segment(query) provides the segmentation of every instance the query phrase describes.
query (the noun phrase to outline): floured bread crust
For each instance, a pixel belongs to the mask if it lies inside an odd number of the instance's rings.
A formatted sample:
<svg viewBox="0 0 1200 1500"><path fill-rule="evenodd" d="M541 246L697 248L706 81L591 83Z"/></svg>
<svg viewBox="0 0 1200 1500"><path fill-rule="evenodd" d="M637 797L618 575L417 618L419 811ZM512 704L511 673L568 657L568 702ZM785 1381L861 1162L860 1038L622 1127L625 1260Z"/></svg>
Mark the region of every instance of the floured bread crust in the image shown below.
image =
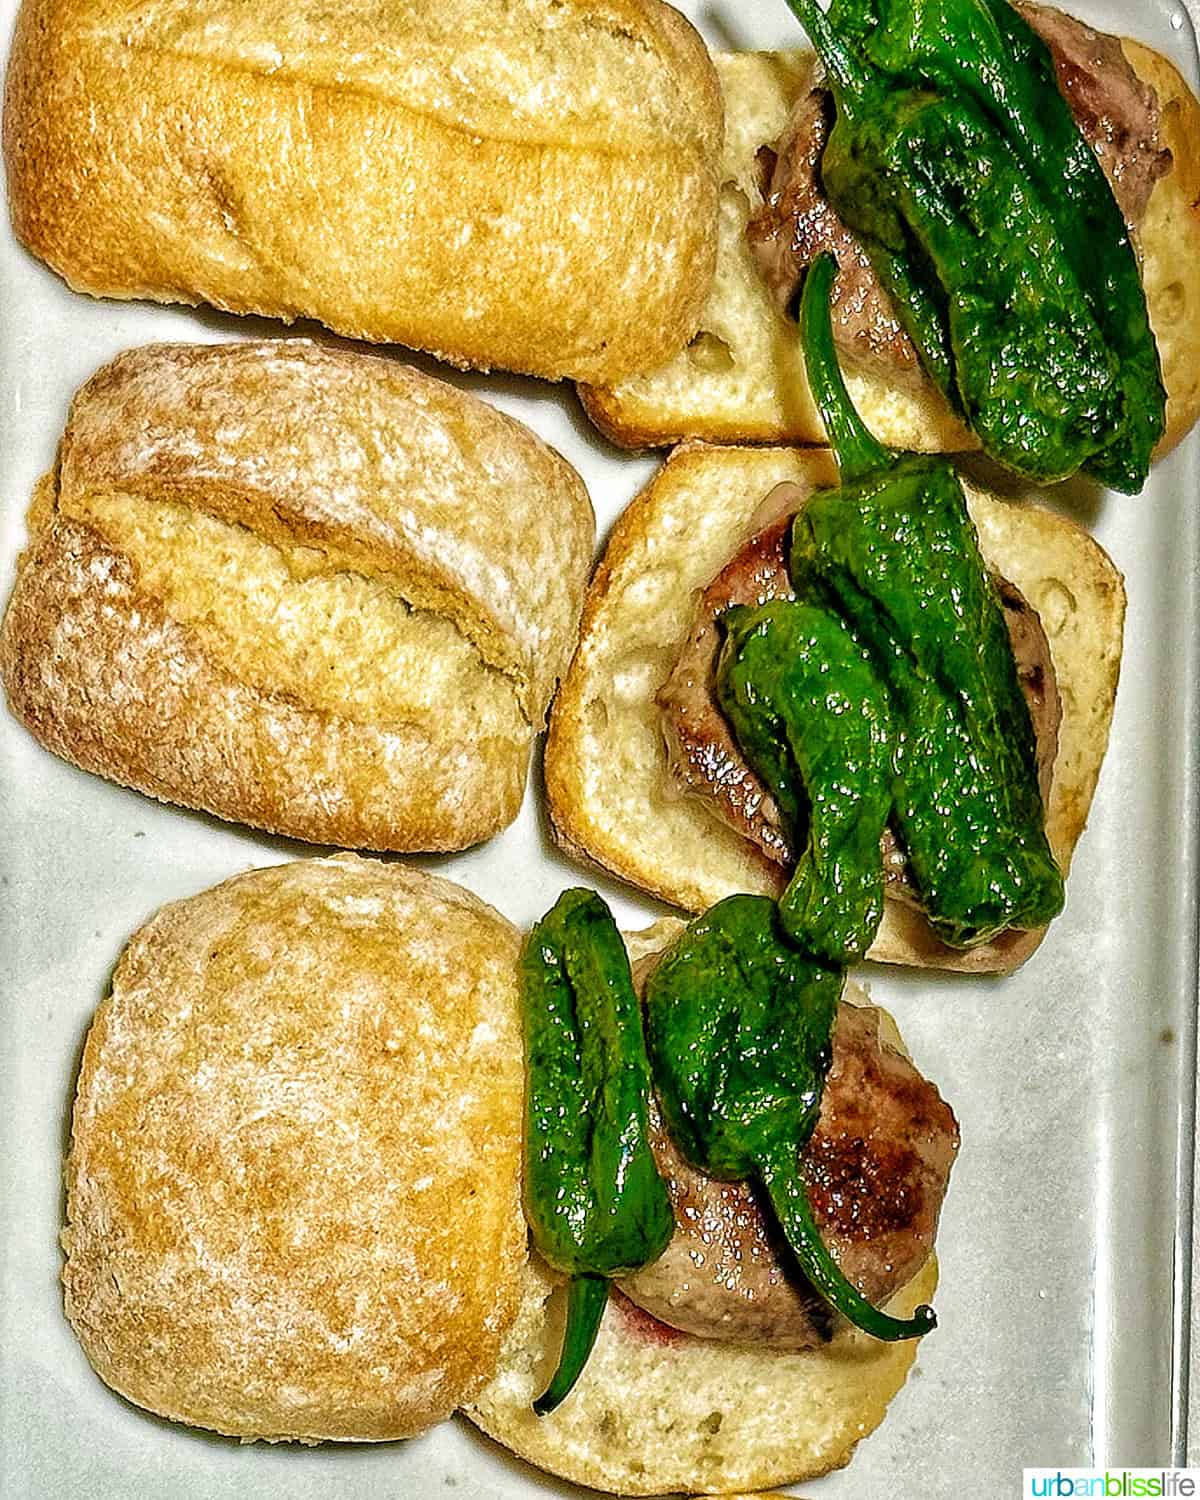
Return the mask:
<svg viewBox="0 0 1200 1500"><path fill-rule="evenodd" d="M762 202L761 178L754 153L775 143L812 71L813 53L800 52L717 54L714 59L726 102L727 121L723 162L717 272L698 330L687 349L656 370L605 388L588 386L580 390L588 415L611 440L628 447L663 446L691 436L715 442L750 441L824 443L825 433L808 391L798 329L780 313L759 273L746 239L746 223ZM1173 153L1174 167L1155 187L1138 231L1144 287L1168 396L1166 428L1155 455L1168 453L1192 427L1200 407L1200 104L1170 61L1139 44L1123 40L1122 48L1138 76L1157 90L1162 108L1159 141ZM874 433L886 444L914 451L963 451L978 445L929 381L903 376L892 383L875 373L847 368L844 373L854 404Z"/></svg>
<svg viewBox="0 0 1200 1500"><path fill-rule="evenodd" d="M299 0L23 0L12 47L3 117L8 190L16 235L78 290L98 295L209 303L233 312L314 318L348 336L422 348L456 364L605 382L663 363L693 334L714 270L722 104L715 74L700 38L682 16L657 0L454 0L434 6L387 0L316 5Z"/></svg>
<svg viewBox="0 0 1200 1500"><path fill-rule="evenodd" d="M682 795L669 772L656 697L692 625L696 597L751 533L756 508L774 485L787 480L836 485L837 471L827 450L714 448L692 443L677 450L619 520L589 591L578 650L555 704L545 758L547 796L556 836L566 849L677 905L697 913L737 890L778 896L787 876L694 797ZM1107 742L1121 655L1125 595L1120 575L1101 548L1079 527L1045 510L1002 502L965 485L985 558L1038 612L1048 639L1063 710L1046 825L1051 848L1065 874L1087 816ZM1010 972L1036 948L1045 930L1005 933L993 942L964 952L944 946L915 909L889 897L870 959L978 972Z"/></svg>
<svg viewBox="0 0 1200 1500"><path fill-rule="evenodd" d="M611 1295L595 1348L575 1389L555 1412L536 1418L529 1405L545 1386L557 1359L564 1317L564 1279L533 1256L523 1273L521 1313L505 1344L497 1376L466 1410L472 1421L520 1457L563 1478L617 1495L746 1491L798 1482L847 1464L858 1442L879 1425L919 1352L916 1339L886 1345L843 1323L828 1346L800 1353L786 1353L701 1339L666 1327L617 1294ZM932 1301L937 1279L936 1260L932 1257L887 1306L895 1316L909 1316L918 1304ZM677 936L682 924L667 920L626 938L632 961L662 949ZM903 1050L891 1018L882 1012L881 1033ZM868 1001L863 989L850 982L843 997L856 1004Z"/></svg>
<svg viewBox="0 0 1200 1500"><path fill-rule="evenodd" d="M89 1033L80 1070L67 1175L66 1312L97 1374L128 1399L166 1417L246 1438L382 1440L409 1436L442 1419L489 1380L518 1307L526 1237L519 1199L523 1070L516 969L520 939L513 926L462 888L401 866L341 856L253 872L162 910L131 939Z"/></svg>
<svg viewBox="0 0 1200 1500"><path fill-rule="evenodd" d="M526 428L473 398L388 359L293 341L261 344L150 346L121 355L84 386L73 403L55 471L42 482L30 516L31 535L0 636L0 666L13 710L44 745L78 765L157 796L291 836L352 847L409 850L459 849L503 828L519 809L532 740L574 640L595 528L579 475Z"/></svg>

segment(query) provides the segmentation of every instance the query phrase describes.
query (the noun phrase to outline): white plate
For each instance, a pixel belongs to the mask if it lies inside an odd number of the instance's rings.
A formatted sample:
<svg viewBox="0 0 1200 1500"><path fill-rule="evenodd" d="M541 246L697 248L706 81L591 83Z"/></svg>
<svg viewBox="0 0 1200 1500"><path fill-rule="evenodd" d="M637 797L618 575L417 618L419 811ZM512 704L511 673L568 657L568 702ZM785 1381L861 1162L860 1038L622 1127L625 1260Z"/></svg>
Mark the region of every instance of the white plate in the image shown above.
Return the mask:
<svg viewBox="0 0 1200 1500"><path fill-rule="evenodd" d="M1070 882L1067 910L1027 968L1008 981L957 980L876 970L867 977L898 1018L916 1059L956 1108L964 1140L938 1237L943 1283L936 1300L940 1323L881 1430L863 1443L849 1470L804 1488L814 1498L1017 1493L1022 1466L1181 1462L1185 1437L1196 953L1197 576L1200 444L1195 437L1156 471L1141 498L1103 497L1075 508L1126 572L1130 601L1125 662L1110 753ZM507 1459L461 1421L408 1444L314 1449L241 1445L154 1420L110 1393L91 1372L62 1315L59 1286L60 1165L80 1044L124 941L163 901L189 895L247 868L302 856L312 850L161 805L76 771L40 749L10 718L0 717L0 926L4 995L0 1025L0 1494L9 1497L271 1497L522 1496L576 1493ZM277 323L78 297L16 246L6 225L0 232L0 452L3 456L0 585L7 595L33 481L50 465L72 391L104 360L138 342L283 336ZM593 496L603 534L655 464L615 453L594 435L568 390L512 377L474 378L437 371L525 419L581 469ZM528 925L567 883L596 883L549 846L534 777L519 822L480 851L430 862ZM685 5L715 48L796 45L800 36L780 0ZM1198 81L1194 33L1173 0L1144 0L1134 9L1088 0L1087 19L1148 41ZM623 925L643 925L656 911L627 891L605 888ZM0 0L0 36L10 33L16 0Z"/></svg>

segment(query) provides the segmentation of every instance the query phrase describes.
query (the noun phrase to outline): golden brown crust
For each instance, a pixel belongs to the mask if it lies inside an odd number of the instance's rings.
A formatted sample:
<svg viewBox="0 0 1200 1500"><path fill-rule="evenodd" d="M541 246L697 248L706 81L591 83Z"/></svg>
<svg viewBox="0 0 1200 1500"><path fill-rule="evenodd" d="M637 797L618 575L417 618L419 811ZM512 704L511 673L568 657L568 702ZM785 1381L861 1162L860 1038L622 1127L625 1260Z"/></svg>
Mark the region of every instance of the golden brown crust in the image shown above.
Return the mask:
<svg viewBox="0 0 1200 1500"><path fill-rule="evenodd" d="M385 359L297 343L151 347L123 354L85 385L73 404L56 473L43 482L31 514L32 544L22 560L0 638L0 667L14 712L48 748L83 767L166 799L316 843L399 850L459 849L506 827L520 806L532 737L573 643L593 534L591 507L579 476L527 429L454 389Z"/></svg>
<svg viewBox="0 0 1200 1500"><path fill-rule="evenodd" d="M691 443L677 450L619 520L589 591L578 650L554 706L545 758L547 799L556 836L564 847L678 906L697 912L738 890L778 895L785 876L695 798L682 796L670 777L655 699L690 628L695 597L739 546L762 497L781 481L837 482L828 450L714 448ZM996 501L966 486L985 557L1039 610L1064 706L1047 823L1049 841L1064 873L1087 816L1107 741L1119 669L1125 597L1120 575L1098 545L1081 529L1047 511ZM875 960L976 972L1011 972L1038 946L1044 931L1005 934L995 942L964 952L941 945L918 912L890 899L869 956Z"/></svg>
<svg viewBox="0 0 1200 1500"><path fill-rule="evenodd" d="M754 152L779 137L794 99L810 78L810 52L716 54L714 60L726 99L727 125L723 163L718 258L713 288L690 346L661 368L606 387L585 385L580 392L586 412L609 440L626 447L664 446L689 437L714 442L825 442L824 429L810 399L795 325L786 321L766 291L746 243L746 223L761 199ZM1121 45L1138 75L1156 88L1163 106L1161 140L1173 152L1174 168L1155 187L1139 231L1148 308L1159 348L1168 399L1167 426L1155 455L1162 458L1192 428L1200 407L1200 104L1172 64L1145 46L1127 41ZM874 432L889 445L920 451L961 451L978 446L927 380L889 380L848 368L845 377L856 406Z"/></svg>
<svg viewBox="0 0 1200 1500"><path fill-rule="evenodd" d="M590 557L595 525L586 489L574 469L522 424L468 394L389 358L294 340L220 345L150 345L122 353L87 382L74 399L60 453L60 509L91 492L133 492L203 511L278 544L320 550L327 566L387 579L410 604L452 618L489 664L514 676L530 721L538 724L567 657Z"/></svg>
<svg viewBox="0 0 1200 1500"><path fill-rule="evenodd" d="M3 123L9 194L17 237L79 290L101 295L195 302L285 318L313 317L350 336L423 348L457 364L604 381L661 363L694 332L714 264L716 175L721 136L721 98L705 48L687 22L659 0L455 0L434 8L385 1L314 9L286 0L266 9L220 0L24 0L13 42Z"/></svg>
<svg viewBox="0 0 1200 1500"><path fill-rule="evenodd" d="M492 1378L502 1340L517 1311L526 1238L519 1200L522 1064L516 973L519 933L461 887L401 866L341 856L254 872L164 909L132 938L89 1034L80 1071L69 1162L64 1281L68 1316L98 1374L129 1399L162 1415L243 1437L378 1440L408 1436L443 1418Z"/></svg>
<svg viewBox="0 0 1200 1500"><path fill-rule="evenodd" d="M88 527L60 519L25 552L0 637L0 665L11 710L45 748L83 769L156 797L290 837L349 848L452 851L489 837L515 818L523 794L530 743L515 703L492 737L471 741L448 712L440 730L428 725L375 726L307 706L240 680L207 652L195 630L172 619L159 600L139 588L131 564Z"/></svg>

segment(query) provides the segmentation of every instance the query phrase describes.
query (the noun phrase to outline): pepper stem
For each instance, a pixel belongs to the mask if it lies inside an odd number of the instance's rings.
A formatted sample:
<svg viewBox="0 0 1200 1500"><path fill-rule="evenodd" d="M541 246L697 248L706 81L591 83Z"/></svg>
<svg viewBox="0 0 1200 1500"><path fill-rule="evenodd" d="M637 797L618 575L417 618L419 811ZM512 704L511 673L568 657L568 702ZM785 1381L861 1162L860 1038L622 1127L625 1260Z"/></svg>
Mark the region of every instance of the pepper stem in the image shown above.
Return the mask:
<svg viewBox="0 0 1200 1500"><path fill-rule="evenodd" d="M871 72L837 34L817 0L786 0L787 5L800 23L820 57L833 85L839 110L852 115L855 96L860 95L869 84Z"/></svg>
<svg viewBox="0 0 1200 1500"><path fill-rule="evenodd" d="M584 1369L595 1342L608 1298L609 1282L606 1277L588 1274L575 1275L569 1284L567 1318L558 1365L545 1392L533 1402L533 1411L540 1417L552 1412L569 1394Z"/></svg>
<svg viewBox="0 0 1200 1500"><path fill-rule="evenodd" d="M834 344L830 308L830 297L837 264L832 254L824 253L813 262L805 276L799 312L800 329L809 386L820 413L844 483L888 467L892 460L891 455L873 436L860 417L851 400L843 379Z"/></svg>
<svg viewBox="0 0 1200 1500"><path fill-rule="evenodd" d="M807 1279L822 1298L856 1326L879 1340L891 1342L924 1335L937 1325L932 1307L921 1304L909 1320L897 1319L876 1308L843 1275L824 1244L812 1214L807 1192L796 1163L794 1145L781 1146L768 1161L760 1163L760 1175L787 1239Z"/></svg>

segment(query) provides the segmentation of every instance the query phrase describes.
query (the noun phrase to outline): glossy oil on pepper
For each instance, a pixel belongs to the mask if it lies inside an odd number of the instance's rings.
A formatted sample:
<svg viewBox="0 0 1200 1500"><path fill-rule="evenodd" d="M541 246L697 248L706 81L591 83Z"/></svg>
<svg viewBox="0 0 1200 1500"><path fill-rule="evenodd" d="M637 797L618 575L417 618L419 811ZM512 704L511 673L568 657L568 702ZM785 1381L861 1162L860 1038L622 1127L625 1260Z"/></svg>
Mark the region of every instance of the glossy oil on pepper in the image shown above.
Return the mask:
<svg viewBox="0 0 1200 1500"><path fill-rule="evenodd" d="M576 889L565 891L553 909L530 932L522 954L521 971L527 1071L525 1150L525 1207L535 1243L546 1262L571 1276L567 1323L558 1369L534 1410L551 1411L569 1394L593 1346L607 1299L610 1277L635 1270L659 1256L675 1227L669 1197L656 1169L648 1138L649 1064L625 946L605 903L593 892Z"/></svg>

